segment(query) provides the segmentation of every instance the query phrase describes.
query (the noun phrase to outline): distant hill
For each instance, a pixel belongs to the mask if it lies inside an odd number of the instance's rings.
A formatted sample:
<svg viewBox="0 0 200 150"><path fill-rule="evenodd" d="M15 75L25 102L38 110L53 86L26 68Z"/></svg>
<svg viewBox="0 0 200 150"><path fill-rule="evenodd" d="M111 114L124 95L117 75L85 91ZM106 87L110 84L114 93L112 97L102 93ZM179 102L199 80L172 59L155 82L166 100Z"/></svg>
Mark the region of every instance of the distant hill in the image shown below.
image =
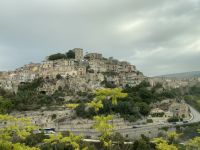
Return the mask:
<svg viewBox="0 0 200 150"><path fill-rule="evenodd" d="M154 77L162 78L163 76L165 78L176 79L174 78L178 79L189 78L200 77L200 71L194 71L190 72L186 72L182 73L170 74L157 76Z"/></svg>

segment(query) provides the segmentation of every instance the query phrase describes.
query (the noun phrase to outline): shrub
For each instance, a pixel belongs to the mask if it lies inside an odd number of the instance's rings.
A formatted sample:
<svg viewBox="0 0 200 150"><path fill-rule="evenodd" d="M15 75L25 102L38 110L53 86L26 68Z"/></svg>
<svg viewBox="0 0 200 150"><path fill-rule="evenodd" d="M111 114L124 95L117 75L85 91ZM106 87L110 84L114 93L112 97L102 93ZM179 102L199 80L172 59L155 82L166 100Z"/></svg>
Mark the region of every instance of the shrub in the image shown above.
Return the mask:
<svg viewBox="0 0 200 150"><path fill-rule="evenodd" d="M153 120L151 119L147 119L147 123L153 123Z"/></svg>
<svg viewBox="0 0 200 150"><path fill-rule="evenodd" d="M168 122L177 122L181 119L178 117L172 117L168 119Z"/></svg>
<svg viewBox="0 0 200 150"><path fill-rule="evenodd" d="M67 59L66 55L59 53L51 55L48 57L48 60L53 61L54 60L63 59Z"/></svg>

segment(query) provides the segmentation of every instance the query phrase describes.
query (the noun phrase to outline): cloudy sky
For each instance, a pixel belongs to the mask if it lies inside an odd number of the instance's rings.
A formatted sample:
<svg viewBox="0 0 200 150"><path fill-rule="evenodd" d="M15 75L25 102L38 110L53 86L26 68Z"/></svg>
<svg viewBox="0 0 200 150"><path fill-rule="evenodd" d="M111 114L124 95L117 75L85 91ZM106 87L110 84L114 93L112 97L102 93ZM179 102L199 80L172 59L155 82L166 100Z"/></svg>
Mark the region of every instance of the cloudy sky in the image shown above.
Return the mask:
<svg viewBox="0 0 200 150"><path fill-rule="evenodd" d="M200 0L0 0L0 70L11 70L30 62L40 62L48 55L58 52L65 52L70 49L77 47L82 48L87 52L97 52L102 53L107 57L112 56L121 60L126 60L136 65L138 69L148 76L189 71L200 70Z"/></svg>

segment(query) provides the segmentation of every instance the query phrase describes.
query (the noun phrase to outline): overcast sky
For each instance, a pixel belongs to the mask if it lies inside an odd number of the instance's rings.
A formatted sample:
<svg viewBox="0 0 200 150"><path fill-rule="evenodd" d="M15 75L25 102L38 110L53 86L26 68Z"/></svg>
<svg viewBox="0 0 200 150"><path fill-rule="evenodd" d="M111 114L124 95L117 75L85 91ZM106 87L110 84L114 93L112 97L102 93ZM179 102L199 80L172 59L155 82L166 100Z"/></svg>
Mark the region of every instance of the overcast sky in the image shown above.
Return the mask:
<svg viewBox="0 0 200 150"><path fill-rule="evenodd" d="M173 73L200 70L200 0L0 0L0 70L12 70L30 62L40 62L48 55L59 52L64 52L75 47L82 48L87 52L97 52L102 53L107 57L112 56L121 60L126 60L136 65L138 69L148 76Z"/></svg>

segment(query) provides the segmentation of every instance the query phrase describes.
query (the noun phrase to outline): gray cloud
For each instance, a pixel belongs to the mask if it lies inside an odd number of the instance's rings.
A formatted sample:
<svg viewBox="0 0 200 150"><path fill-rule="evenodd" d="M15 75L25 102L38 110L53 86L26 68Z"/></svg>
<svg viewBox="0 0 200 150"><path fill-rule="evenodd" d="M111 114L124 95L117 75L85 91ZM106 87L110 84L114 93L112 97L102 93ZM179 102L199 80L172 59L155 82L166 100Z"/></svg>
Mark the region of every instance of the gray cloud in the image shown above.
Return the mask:
<svg viewBox="0 0 200 150"><path fill-rule="evenodd" d="M9 70L30 62L40 62L47 55L57 52L64 52L75 47L79 47L83 48L88 52L92 51L101 52L106 56L113 56L121 60L128 60L134 64L147 75L154 75L166 73L181 72L185 71L200 70L199 63L200 65L200 36L199 38L200 30L200 0L178 0L174 1L166 0L152 0L148 1L144 0L83 0L5 0L7 1L0 0L0 70Z"/></svg>

